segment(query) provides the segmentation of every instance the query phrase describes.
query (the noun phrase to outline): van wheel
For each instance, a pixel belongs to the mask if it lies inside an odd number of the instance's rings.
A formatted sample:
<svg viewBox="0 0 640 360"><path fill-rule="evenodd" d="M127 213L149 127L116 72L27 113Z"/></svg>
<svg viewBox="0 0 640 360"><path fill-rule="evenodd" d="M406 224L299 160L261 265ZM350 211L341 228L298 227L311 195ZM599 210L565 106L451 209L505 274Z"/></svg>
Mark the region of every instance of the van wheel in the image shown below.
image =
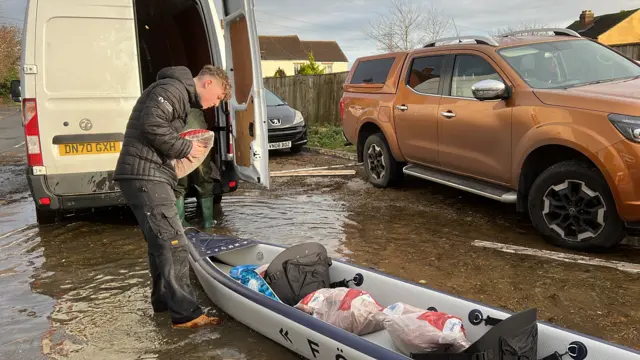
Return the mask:
<svg viewBox="0 0 640 360"><path fill-rule="evenodd" d="M40 209L36 209L36 219L38 224L41 225L48 225L55 224L59 216L59 212L50 210Z"/></svg>
<svg viewBox="0 0 640 360"><path fill-rule="evenodd" d="M363 164L367 180L376 187L385 188L396 184L401 176L399 170L398 164L392 155L384 135L380 133L376 133L369 136L366 141L363 150Z"/></svg>
<svg viewBox="0 0 640 360"><path fill-rule="evenodd" d="M543 172L535 181L529 193L528 202L529 215L534 226L542 235L545 240L554 245L569 249L584 251L599 251L611 248L623 240L626 233L623 223L617 213L616 206L607 183L598 170L581 161L570 160L555 164Z"/></svg>

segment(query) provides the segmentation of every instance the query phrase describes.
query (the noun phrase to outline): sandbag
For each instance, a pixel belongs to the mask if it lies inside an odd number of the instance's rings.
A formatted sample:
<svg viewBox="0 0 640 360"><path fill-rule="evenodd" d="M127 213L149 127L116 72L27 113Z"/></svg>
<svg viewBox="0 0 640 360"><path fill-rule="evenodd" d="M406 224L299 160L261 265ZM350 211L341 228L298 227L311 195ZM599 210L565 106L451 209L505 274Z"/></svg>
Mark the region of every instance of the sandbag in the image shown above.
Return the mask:
<svg viewBox="0 0 640 360"><path fill-rule="evenodd" d="M298 303L295 307L321 320L357 335L363 335L384 329L384 325L383 320L385 316L382 312L383 308L368 292L354 289L342 288L336 288L334 289L320 289L309 294Z"/></svg>
<svg viewBox="0 0 640 360"><path fill-rule="evenodd" d="M205 152L201 155L197 157L187 157L182 159L172 160L172 163L176 171L177 178L179 179L186 176L200 166L207 156L214 144L215 134L213 131L201 129L195 129L189 130L180 133L180 136L191 141L196 141L205 146Z"/></svg>
<svg viewBox="0 0 640 360"><path fill-rule="evenodd" d="M420 309L403 303L396 303L383 310L386 316L384 324L395 346L403 353L408 356L412 353L443 352L458 353L464 351L470 344L466 337L466 331L460 318L445 313Z"/></svg>

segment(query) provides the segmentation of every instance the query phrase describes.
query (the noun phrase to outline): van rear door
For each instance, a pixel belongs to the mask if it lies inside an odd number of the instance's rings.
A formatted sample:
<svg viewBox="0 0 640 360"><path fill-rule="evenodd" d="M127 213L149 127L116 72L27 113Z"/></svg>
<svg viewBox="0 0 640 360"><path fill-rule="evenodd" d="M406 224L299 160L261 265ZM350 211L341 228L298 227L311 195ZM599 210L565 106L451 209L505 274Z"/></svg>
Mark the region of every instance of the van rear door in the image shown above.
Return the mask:
<svg viewBox="0 0 640 360"><path fill-rule="evenodd" d="M222 11L224 19L225 66L233 83L232 97L230 101L230 115L234 140L235 152L234 160L236 171L241 179L249 182L261 184L268 189L270 182L268 164L268 148L266 114L266 107L262 77L260 49L253 8L253 0L222 0Z"/></svg>
<svg viewBox="0 0 640 360"><path fill-rule="evenodd" d="M35 65L31 71L36 72L35 92L42 159L46 174L48 188L56 195L68 195L113 192L119 191L112 179L130 112L141 91L132 4L132 0L67 0L63 1L38 1L37 6L37 16Z"/></svg>

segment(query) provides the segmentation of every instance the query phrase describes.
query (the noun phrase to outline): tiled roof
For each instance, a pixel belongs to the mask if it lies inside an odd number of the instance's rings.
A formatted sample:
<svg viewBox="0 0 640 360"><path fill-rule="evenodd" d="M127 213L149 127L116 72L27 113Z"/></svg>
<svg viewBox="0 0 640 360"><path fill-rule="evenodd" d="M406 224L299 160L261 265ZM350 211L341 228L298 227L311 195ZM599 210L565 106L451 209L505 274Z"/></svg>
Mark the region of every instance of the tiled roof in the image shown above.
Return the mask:
<svg viewBox="0 0 640 360"><path fill-rule="evenodd" d="M315 61L324 62L348 62L347 58L336 41L302 41L302 45L306 52L312 52L315 59Z"/></svg>
<svg viewBox="0 0 640 360"><path fill-rule="evenodd" d="M594 19L592 24L584 30L581 30L580 21L578 20L569 25L567 28L578 32L581 36L595 39L623 21L640 9L635 9L633 10L621 11L617 13L608 14L597 16Z"/></svg>
<svg viewBox="0 0 640 360"><path fill-rule="evenodd" d="M346 62L348 61L338 44L334 41L302 41L295 35L287 36L259 36L260 49L262 60L297 60L304 61L308 60L308 51L312 52L316 61L323 62Z"/></svg>

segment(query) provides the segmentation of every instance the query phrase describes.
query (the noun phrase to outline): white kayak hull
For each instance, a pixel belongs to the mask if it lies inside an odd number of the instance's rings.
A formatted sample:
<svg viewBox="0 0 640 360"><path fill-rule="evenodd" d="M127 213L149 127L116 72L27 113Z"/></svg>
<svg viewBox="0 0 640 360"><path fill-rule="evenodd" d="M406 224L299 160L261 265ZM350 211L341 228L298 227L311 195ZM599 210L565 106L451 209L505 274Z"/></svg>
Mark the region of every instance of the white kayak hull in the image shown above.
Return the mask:
<svg viewBox="0 0 640 360"><path fill-rule="evenodd" d="M231 266L250 264L267 264L286 247L250 240L253 244L244 248L222 249L213 241L204 245L190 240L189 245L190 261L197 277L207 295L219 308L241 323L307 359L345 360L362 359L410 359L395 348L386 330L362 336L355 335L325 322L285 304L273 300L241 284L230 277L228 272ZM474 324L470 320L490 317L500 319L508 318L512 313L438 291L419 284L409 282L371 269L363 268L353 264L333 259L330 274L332 281L352 278L360 273L365 281L357 289L367 291L384 307L400 301L423 309L433 309L459 317L463 320L468 340L473 343L491 328L482 322ZM640 360L640 352L593 337L538 321L538 360L555 353L566 354L561 360Z"/></svg>

